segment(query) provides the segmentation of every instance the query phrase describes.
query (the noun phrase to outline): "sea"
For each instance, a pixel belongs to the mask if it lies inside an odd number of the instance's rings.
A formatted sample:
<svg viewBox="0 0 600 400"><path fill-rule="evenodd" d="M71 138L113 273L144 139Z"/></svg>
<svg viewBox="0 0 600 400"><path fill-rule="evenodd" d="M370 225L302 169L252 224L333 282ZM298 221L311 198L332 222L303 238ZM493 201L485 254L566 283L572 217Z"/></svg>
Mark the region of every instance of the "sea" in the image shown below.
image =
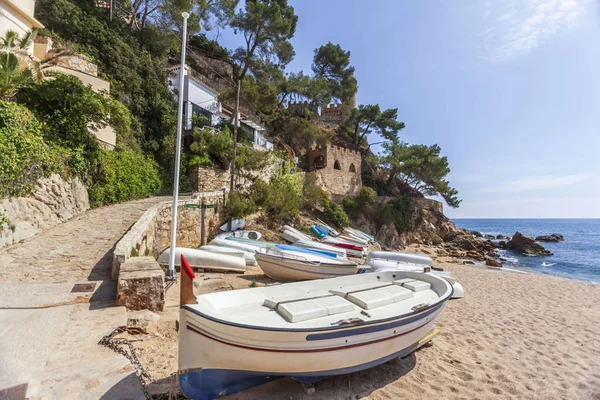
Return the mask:
<svg viewBox="0 0 600 400"><path fill-rule="evenodd" d="M548 275L552 275L575 280L600 284L600 219L452 219L458 227L480 232L484 234L511 236L517 231L534 238L539 235L562 234L566 241L555 243L542 242L544 247L554 253L554 255L545 257L537 257L527 256L507 250L501 250L500 253L509 261L503 262L504 266L528 272Z"/></svg>

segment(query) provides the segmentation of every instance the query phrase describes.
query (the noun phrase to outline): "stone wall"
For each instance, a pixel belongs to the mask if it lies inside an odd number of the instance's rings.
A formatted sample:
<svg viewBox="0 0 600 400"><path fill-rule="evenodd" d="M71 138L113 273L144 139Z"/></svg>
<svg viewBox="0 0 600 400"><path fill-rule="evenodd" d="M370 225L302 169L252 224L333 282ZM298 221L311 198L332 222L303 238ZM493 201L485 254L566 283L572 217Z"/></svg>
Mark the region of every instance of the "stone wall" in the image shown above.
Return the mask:
<svg viewBox="0 0 600 400"><path fill-rule="evenodd" d="M116 245L113 253L112 270L112 280L118 279L120 265L131 257L136 256L152 256L156 258L170 246L172 207L172 201L166 201L156 205L145 212ZM223 213L225 193L221 191L198 193L190 200L181 200L178 205L177 246L184 247L198 247L201 243L201 223L202 209L189 207L190 205L207 204L217 204L217 209L205 209L205 224L207 237L226 221Z"/></svg>
<svg viewBox="0 0 600 400"><path fill-rule="evenodd" d="M40 179L33 193L27 197L0 199L0 210L9 220L9 226L0 226L0 247L13 244L33 236L83 213L90 208L87 189L79 179L75 178L65 181L58 175L54 174L48 178Z"/></svg>
<svg viewBox="0 0 600 400"><path fill-rule="evenodd" d="M306 180L311 183L323 189L331 196L334 201L340 201L346 196L355 195L362 185L361 173L362 167L362 158L359 152L342 147L333 145L329 145L312 149L307 155L307 165L309 172L306 173Z"/></svg>

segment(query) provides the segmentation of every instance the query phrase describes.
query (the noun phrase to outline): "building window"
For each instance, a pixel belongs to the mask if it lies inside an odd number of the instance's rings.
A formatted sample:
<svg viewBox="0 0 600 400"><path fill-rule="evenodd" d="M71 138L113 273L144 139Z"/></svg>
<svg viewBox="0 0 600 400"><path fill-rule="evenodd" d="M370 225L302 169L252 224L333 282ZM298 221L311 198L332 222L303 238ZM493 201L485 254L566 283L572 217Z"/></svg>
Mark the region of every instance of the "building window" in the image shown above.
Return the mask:
<svg viewBox="0 0 600 400"><path fill-rule="evenodd" d="M356 173L356 169L353 163L350 166L349 171L353 173Z"/></svg>
<svg viewBox="0 0 600 400"><path fill-rule="evenodd" d="M334 165L334 169L339 170L341 170L341 167L339 161L335 160Z"/></svg>
<svg viewBox="0 0 600 400"><path fill-rule="evenodd" d="M322 156L318 156L314 159L313 164L313 169L320 169L325 167L324 157Z"/></svg>

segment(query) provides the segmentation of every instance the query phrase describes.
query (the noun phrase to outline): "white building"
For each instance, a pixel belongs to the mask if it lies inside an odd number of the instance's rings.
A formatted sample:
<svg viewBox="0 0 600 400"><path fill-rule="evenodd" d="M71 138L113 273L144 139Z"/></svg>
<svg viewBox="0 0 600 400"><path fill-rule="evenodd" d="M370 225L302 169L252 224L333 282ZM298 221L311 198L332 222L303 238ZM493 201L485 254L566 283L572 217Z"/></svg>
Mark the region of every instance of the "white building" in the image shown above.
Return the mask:
<svg viewBox="0 0 600 400"><path fill-rule="evenodd" d="M184 79L184 125L185 129L192 129L194 115L202 115L208 118L210 124L214 126L223 120L230 120L233 114L232 110L218 101L218 93L209 87L206 83L186 72ZM268 141L264 135L265 127L250 120L247 116L240 112L238 116L239 123L239 127L250 139L254 144L256 149L262 149L273 150L273 143ZM179 87L179 82L180 66L176 66L171 69L171 75L169 81L169 86L171 90L175 92Z"/></svg>
<svg viewBox="0 0 600 400"><path fill-rule="evenodd" d="M44 28L43 24L34 18L35 0L0 0L0 36L4 36L5 32L10 30L15 31L21 36L25 33L35 29Z"/></svg>

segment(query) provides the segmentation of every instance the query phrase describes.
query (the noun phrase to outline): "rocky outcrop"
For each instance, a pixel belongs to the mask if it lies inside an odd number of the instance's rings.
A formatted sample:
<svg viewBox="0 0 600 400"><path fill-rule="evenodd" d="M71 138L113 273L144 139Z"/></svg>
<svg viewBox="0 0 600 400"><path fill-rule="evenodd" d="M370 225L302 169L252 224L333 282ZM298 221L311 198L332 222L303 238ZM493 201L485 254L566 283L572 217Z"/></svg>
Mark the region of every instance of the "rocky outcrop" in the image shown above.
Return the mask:
<svg viewBox="0 0 600 400"><path fill-rule="evenodd" d="M501 267L502 265L502 264L492 257L486 256L485 259L485 263L487 266L496 267Z"/></svg>
<svg viewBox="0 0 600 400"><path fill-rule="evenodd" d="M554 254L547 250L540 244L534 241L534 239L523 234L517 231L513 236L511 240L506 243L507 249L523 254L535 256L548 256Z"/></svg>
<svg viewBox="0 0 600 400"><path fill-rule="evenodd" d="M9 220L8 225L0 226L0 247L13 244L33 236L42 231L46 230L81 214L90 208L87 189L77 177L66 180L55 174L47 178L41 179L30 196L4 199L0 200L0 210Z"/></svg>
<svg viewBox="0 0 600 400"><path fill-rule="evenodd" d="M534 239L537 241L546 242L560 242L565 240L563 235L557 234L558 233L554 233L550 235L546 235L538 236Z"/></svg>

